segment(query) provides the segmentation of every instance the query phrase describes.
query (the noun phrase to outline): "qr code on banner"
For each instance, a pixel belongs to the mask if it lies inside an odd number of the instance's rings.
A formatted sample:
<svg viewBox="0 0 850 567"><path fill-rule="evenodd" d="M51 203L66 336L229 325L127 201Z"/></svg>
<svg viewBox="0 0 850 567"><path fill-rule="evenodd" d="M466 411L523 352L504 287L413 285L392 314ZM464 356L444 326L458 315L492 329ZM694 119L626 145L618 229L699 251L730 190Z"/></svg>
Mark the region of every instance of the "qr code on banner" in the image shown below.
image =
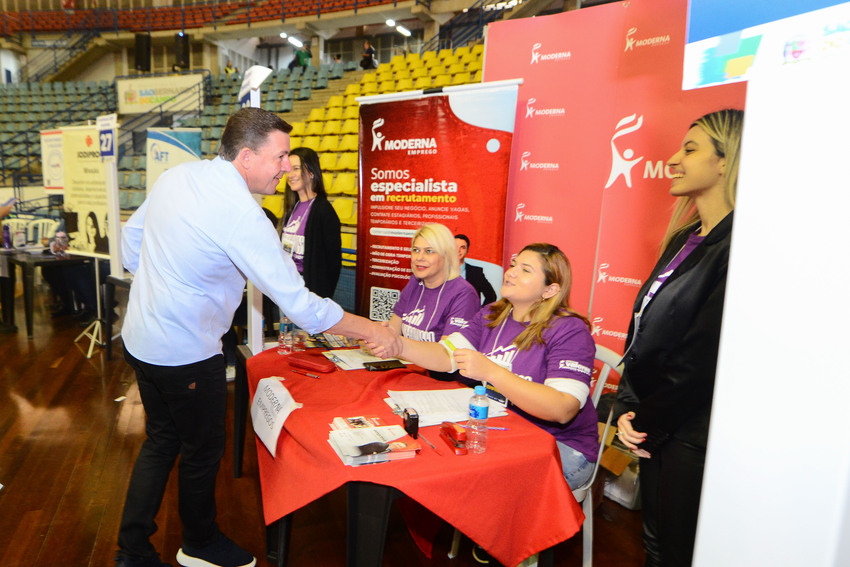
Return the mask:
<svg viewBox="0 0 850 567"><path fill-rule="evenodd" d="M370 300L369 319L376 321L388 321L392 315L392 310L400 295L400 290L376 287L372 287Z"/></svg>

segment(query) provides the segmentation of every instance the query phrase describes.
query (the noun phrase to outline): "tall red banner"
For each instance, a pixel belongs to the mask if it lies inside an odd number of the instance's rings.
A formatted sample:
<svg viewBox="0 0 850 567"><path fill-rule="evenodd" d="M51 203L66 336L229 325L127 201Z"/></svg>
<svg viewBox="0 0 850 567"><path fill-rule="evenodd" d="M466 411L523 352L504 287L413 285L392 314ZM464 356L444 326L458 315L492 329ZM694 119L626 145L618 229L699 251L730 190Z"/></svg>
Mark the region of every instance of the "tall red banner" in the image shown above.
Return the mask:
<svg viewBox="0 0 850 567"><path fill-rule="evenodd" d="M410 277L410 242L412 234L423 224L437 222L446 225L453 234L464 233L471 241L469 259L484 268L496 290L500 287L506 188L516 101L516 83L453 89L434 95L402 95L398 98L376 97L360 99L360 181L358 251L361 260L357 265L357 312L376 320L388 320L398 294Z"/></svg>
<svg viewBox="0 0 850 567"><path fill-rule="evenodd" d="M745 85L737 84L692 91L681 91L687 3L681 0L632 0L543 17L491 24L488 32L484 77L486 81L513 78L524 79L519 90L505 225L506 245L503 261L524 244L540 240L555 243L569 256L573 269L572 305L590 315L595 341L622 353L636 293L654 264L673 204L665 162L678 148L691 122L705 113L728 107L744 108Z"/></svg>

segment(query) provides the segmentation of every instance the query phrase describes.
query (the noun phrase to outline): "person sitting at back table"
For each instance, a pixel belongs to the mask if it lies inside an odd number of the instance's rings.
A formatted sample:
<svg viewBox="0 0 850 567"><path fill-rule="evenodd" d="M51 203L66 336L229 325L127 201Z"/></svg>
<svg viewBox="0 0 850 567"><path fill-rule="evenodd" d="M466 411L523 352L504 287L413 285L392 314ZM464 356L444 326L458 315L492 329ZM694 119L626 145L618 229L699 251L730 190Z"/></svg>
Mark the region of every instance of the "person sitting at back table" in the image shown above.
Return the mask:
<svg viewBox="0 0 850 567"><path fill-rule="evenodd" d="M587 319L570 308L571 269L567 257L554 245L543 243L527 245L511 262L511 266L505 273L500 300L482 308L469 325L455 331L438 343L420 342L402 338L402 352L398 356L426 368L443 372L459 370L460 376L470 381L486 382L509 401L509 406L531 422L553 435L557 441L564 475L571 489L581 487L592 475L598 452L598 418L593 404L589 403L590 381L595 355L595 346ZM375 345L369 345L375 356L396 355Z"/></svg>
<svg viewBox="0 0 850 567"><path fill-rule="evenodd" d="M414 340L434 342L466 326L480 308L478 297L470 284L458 275L458 259L451 232L442 224L435 223L422 226L412 237L411 258L412 276L402 291L393 309L393 314L388 323L389 327L401 335Z"/></svg>
<svg viewBox="0 0 850 567"><path fill-rule="evenodd" d="M377 67L377 63L375 57L375 50L367 39L364 43L364 49L361 60L359 65L362 69L367 70L373 69Z"/></svg>
<svg viewBox="0 0 850 567"><path fill-rule="evenodd" d="M465 260L469 250L470 242L468 237L463 234L455 234L455 241L457 248L460 266L460 275L470 283L479 295L479 298L483 296L482 305L486 305L493 302L497 299L496 293L484 274L483 268L466 263Z"/></svg>

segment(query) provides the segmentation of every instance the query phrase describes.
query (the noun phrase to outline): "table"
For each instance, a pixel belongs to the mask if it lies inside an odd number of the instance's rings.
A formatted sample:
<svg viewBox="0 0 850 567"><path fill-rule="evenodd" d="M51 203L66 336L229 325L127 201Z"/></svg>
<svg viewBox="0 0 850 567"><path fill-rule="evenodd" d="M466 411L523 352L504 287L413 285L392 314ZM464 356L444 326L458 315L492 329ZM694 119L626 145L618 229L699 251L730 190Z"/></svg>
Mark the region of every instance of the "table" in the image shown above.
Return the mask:
<svg viewBox="0 0 850 567"><path fill-rule="evenodd" d="M305 405L290 415L278 441L277 458L273 458L262 443L256 443L265 521L272 540L277 539L278 565L284 565L291 513L341 486L348 483L348 566L380 566L387 520L391 500L402 493L460 530L505 565L514 565L573 536L580 529L584 516L564 478L554 437L512 412L497 421L509 431L491 431L485 455L453 456L439 438L437 426L422 429L426 437L440 448L441 456L423 442L421 453L412 459L358 467L345 467L327 442L330 421L337 416L378 415L389 424L402 422L383 400L388 389L400 390L454 388L459 384L434 380L424 374L405 369L376 373L363 370L336 371L316 379L290 372L286 357L271 349L247 360L248 387L252 396L260 379L271 376L285 376L285 385L296 401Z"/></svg>
<svg viewBox="0 0 850 567"><path fill-rule="evenodd" d="M49 253L43 254L18 253L6 256L10 267L7 285L14 291L16 279L15 266L20 266L22 270L27 334L29 339L33 339L34 279L35 267L58 263L68 265L88 263L92 261L92 257L70 255L60 258ZM12 311L10 324L14 324L14 315Z"/></svg>

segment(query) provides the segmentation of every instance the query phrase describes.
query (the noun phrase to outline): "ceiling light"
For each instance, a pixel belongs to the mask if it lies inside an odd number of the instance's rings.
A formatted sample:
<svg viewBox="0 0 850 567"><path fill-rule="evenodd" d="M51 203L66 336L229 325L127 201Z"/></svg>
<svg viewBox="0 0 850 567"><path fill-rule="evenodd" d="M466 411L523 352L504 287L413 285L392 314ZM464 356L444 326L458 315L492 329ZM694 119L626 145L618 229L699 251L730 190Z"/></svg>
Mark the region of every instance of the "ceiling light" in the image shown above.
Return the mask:
<svg viewBox="0 0 850 567"><path fill-rule="evenodd" d="M396 25L396 30L401 34L408 37L411 36L411 31L404 27L400 25L398 25L397 27Z"/></svg>
<svg viewBox="0 0 850 567"><path fill-rule="evenodd" d="M296 38L292 36L291 36L287 38L288 42L295 46L299 48L303 46L302 42Z"/></svg>
<svg viewBox="0 0 850 567"><path fill-rule="evenodd" d="M286 32L281 32L279 35L280 37L284 39L288 37Z"/></svg>
<svg viewBox="0 0 850 567"><path fill-rule="evenodd" d="M394 27L395 25L395 21L392 19L387 19L386 21L386 25L390 27Z"/></svg>

